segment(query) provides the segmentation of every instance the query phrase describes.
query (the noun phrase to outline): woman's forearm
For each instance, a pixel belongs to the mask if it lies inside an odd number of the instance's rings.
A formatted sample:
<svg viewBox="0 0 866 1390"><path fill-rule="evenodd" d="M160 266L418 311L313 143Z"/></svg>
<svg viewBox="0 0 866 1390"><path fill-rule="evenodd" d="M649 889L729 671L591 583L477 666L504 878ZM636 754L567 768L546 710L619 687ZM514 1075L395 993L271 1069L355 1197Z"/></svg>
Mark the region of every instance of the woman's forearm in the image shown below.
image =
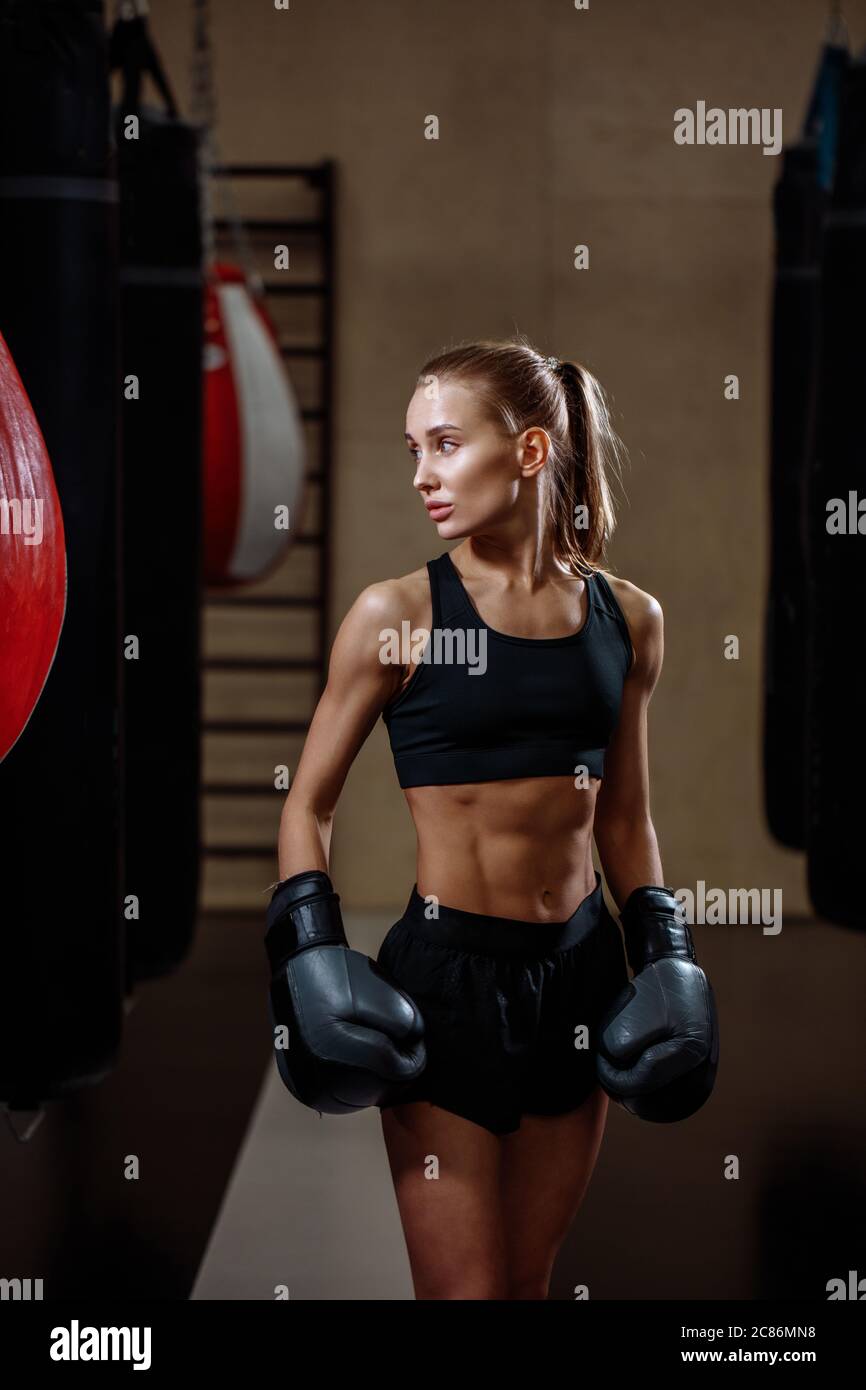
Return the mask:
<svg viewBox="0 0 866 1390"><path fill-rule="evenodd" d="M646 885L662 886L664 882L663 872L655 829L651 820L647 818L642 821L606 822L595 828L595 838L600 860L610 891L620 911L634 889Z"/></svg>
<svg viewBox="0 0 866 1390"><path fill-rule="evenodd" d="M316 811L313 806L293 802L291 792L284 803L280 822L278 842L279 875L281 880L299 872L316 869L328 873L333 814Z"/></svg>

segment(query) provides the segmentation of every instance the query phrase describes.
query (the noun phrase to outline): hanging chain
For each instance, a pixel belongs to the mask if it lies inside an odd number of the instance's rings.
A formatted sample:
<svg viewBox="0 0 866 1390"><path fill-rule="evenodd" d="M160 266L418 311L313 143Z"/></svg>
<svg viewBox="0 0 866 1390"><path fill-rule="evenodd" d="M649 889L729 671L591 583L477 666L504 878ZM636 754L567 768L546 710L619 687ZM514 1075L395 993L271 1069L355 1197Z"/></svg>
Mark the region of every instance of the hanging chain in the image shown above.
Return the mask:
<svg viewBox="0 0 866 1390"><path fill-rule="evenodd" d="M200 128L199 164L201 193L201 215L205 272L215 261L216 234L215 229L216 203L220 202L230 226L238 259L253 289L262 283L254 268L251 246L228 178L217 178L212 171L221 161L216 133L217 117L216 91L213 70L209 0L193 0L193 46L191 66L191 91L190 110L192 119Z"/></svg>
<svg viewBox="0 0 866 1390"><path fill-rule="evenodd" d="M193 0L193 43L191 65L191 84L190 113L192 121L199 127L199 161L200 207L204 264L206 272L213 262L215 253L214 209L213 202L214 165L218 162L214 135L215 113L215 99L212 70L212 58L209 36L209 13L208 0Z"/></svg>
<svg viewBox="0 0 866 1390"><path fill-rule="evenodd" d="M841 0L830 0L825 42L829 45L847 47L849 39L847 24L842 13L842 5Z"/></svg>

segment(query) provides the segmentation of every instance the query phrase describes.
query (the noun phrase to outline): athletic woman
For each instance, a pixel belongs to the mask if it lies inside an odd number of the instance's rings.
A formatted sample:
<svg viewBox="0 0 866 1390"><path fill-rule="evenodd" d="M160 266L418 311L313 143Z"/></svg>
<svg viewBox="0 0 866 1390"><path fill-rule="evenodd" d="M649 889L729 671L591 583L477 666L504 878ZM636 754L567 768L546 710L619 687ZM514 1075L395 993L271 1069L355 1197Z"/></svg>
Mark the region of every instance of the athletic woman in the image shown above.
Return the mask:
<svg viewBox="0 0 866 1390"><path fill-rule="evenodd" d="M662 665L662 611L655 598L602 568L614 524L610 479L622 454L600 385L584 367L543 356L523 339L462 345L430 359L421 370L405 419L413 485L437 533L438 554L421 569L365 588L347 613L333 644L328 676L282 816L279 841L280 879L268 914L272 1020L281 1075L298 1099L334 1114L378 1104L418 1299L545 1299L556 1254L582 1202L598 1156L611 1094L647 1120L681 1119L705 1100L715 1073L717 1037L711 991L664 879L648 793L647 708ZM348 947L328 870L332 819L349 767L380 715L387 725L397 773L417 831L417 870L405 914L389 929L375 962ZM622 912L631 983L619 929L607 910L592 855L593 836L609 890Z"/></svg>

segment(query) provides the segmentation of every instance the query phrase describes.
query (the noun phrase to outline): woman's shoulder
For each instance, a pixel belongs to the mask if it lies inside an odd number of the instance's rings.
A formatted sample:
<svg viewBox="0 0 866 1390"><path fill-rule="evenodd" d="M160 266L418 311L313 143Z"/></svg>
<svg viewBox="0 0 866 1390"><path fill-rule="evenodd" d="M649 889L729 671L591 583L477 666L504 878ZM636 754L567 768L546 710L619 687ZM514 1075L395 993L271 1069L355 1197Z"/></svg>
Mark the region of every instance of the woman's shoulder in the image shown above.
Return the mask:
<svg viewBox="0 0 866 1390"><path fill-rule="evenodd" d="M658 600L651 594L630 581L602 569L602 575L608 584L628 626L633 645L636 650L661 640L663 628L663 610Z"/></svg>
<svg viewBox="0 0 866 1390"><path fill-rule="evenodd" d="M372 582L359 592L350 610L357 623L398 628L404 619L414 623L431 610L430 587L426 565L400 576L391 577Z"/></svg>

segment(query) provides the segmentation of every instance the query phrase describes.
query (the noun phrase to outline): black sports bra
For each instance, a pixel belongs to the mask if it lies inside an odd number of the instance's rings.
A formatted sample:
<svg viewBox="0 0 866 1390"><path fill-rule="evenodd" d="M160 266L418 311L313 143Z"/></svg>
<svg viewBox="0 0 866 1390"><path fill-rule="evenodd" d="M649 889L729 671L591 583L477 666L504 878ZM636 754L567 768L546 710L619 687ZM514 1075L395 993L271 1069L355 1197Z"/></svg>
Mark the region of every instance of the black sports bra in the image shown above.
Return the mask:
<svg viewBox="0 0 866 1390"><path fill-rule="evenodd" d="M603 776L604 753L618 721L624 680L632 662L632 646L626 621L607 581L596 571L586 582L588 604L585 622L577 632L564 637L532 639L504 634L491 629L477 613L447 551L427 563L432 599L432 627L419 661L406 686L383 710L400 787L446 785L542 776L575 775L583 768L589 776Z"/></svg>

